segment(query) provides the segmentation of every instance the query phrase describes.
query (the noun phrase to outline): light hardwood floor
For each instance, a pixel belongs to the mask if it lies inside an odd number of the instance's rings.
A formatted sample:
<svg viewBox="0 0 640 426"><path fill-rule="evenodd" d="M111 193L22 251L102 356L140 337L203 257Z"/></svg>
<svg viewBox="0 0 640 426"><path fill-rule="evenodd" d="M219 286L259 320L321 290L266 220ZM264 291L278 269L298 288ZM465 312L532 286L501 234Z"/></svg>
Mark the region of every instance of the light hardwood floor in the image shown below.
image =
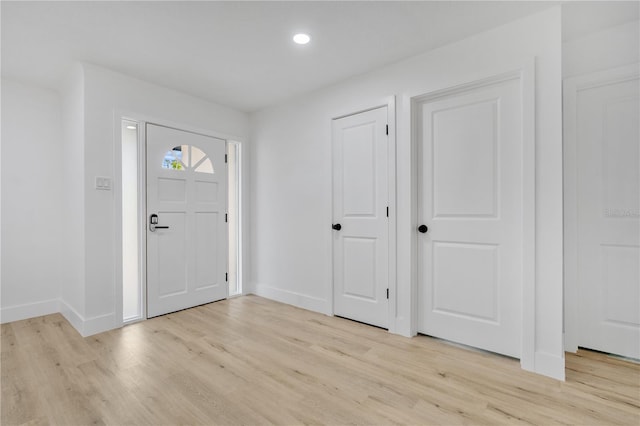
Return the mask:
<svg viewBox="0 0 640 426"><path fill-rule="evenodd" d="M383 330L338 318L328 317L250 295L171 314L84 339L58 314L2 325L1 368L1 425L28 424L86 425L90 424L135 425L186 424L439 424L551 424L640 425L640 366L588 351L567 355L567 379L564 383L522 371L517 360L461 348L423 336L411 339L392 335Z"/></svg>

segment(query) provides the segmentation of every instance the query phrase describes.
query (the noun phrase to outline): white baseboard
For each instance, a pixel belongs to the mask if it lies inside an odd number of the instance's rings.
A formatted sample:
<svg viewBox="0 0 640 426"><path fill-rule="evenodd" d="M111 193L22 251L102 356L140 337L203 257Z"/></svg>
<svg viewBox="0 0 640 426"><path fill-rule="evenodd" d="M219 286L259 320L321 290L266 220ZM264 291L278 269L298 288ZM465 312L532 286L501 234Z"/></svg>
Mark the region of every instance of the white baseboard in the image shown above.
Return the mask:
<svg viewBox="0 0 640 426"><path fill-rule="evenodd" d="M67 320L76 330L81 335L83 335L84 322L84 318L73 308L63 300L61 298L60 303L60 312Z"/></svg>
<svg viewBox="0 0 640 426"><path fill-rule="evenodd" d="M327 315L332 315L332 311L330 302L326 300L286 290L276 288L263 284L255 284L254 287L256 295L269 299L284 303L308 310L321 313Z"/></svg>
<svg viewBox="0 0 640 426"><path fill-rule="evenodd" d="M110 313L86 319L63 300L60 300L60 312L79 333L82 337L86 337L114 329L119 327L115 319L115 313Z"/></svg>
<svg viewBox="0 0 640 426"><path fill-rule="evenodd" d="M120 327L116 324L115 313L113 312L111 313L102 315L90 318L85 320L84 325L84 329L82 334L84 338L85 337L104 332Z"/></svg>
<svg viewBox="0 0 640 426"><path fill-rule="evenodd" d="M542 352L535 352L534 371L535 373L547 376L558 380L565 381L565 361L564 357Z"/></svg>
<svg viewBox="0 0 640 426"><path fill-rule="evenodd" d="M5 323L27 319L56 313L60 312L60 303L59 299L51 299L44 301L20 305L4 307L0 309L0 323Z"/></svg>

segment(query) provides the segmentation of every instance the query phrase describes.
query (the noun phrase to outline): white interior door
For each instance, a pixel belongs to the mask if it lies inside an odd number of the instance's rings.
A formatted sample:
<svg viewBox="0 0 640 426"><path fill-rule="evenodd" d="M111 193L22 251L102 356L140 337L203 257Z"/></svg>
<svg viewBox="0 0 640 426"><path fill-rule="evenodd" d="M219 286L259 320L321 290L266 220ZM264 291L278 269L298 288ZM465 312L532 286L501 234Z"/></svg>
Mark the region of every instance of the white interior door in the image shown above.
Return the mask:
<svg viewBox="0 0 640 426"><path fill-rule="evenodd" d="M578 244L578 264L577 277L579 298L578 319L578 346L640 359L640 197L640 86L637 72L634 78L604 80L578 91L576 101L576 120Z"/></svg>
<svg viewBox="0 0 640 426"><path fill-rule="evenodd" d="M333 256L334 278L334 314L384 328L388 327L388 166L387 106L377 109L333 120Z"/></svg>
<svg viewBox="0 0 640 426"><path fill-rule="evenodd" d="M521 354L522 266L522 212L523 182L522 173L523 151L521 79L513 78L489 84L477 85L418 100L415 105L419 157L419 205L418 220L423 227L418 235L419 293L419 332L515 357Z"/></svg>
<svg viewBox="0 0 640 426"><path fill-rule="evenodd" d="M152 317L222 299L227 297L228 289L226 284L227 264L227 229L226 218L227 192L227 173L225 161L226 144L223 140L151 124L147 125L147 316Z"/></svg>

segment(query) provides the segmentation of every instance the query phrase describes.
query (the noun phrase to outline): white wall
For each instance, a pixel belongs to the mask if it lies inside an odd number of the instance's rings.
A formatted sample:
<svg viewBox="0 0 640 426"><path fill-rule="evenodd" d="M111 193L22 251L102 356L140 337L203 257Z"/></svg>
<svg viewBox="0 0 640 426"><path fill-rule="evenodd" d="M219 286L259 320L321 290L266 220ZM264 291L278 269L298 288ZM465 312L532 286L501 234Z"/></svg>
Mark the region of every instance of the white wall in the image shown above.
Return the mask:
<svg viewBox="0 0 640 426"><path fill-rule="evenodd" d="M379 105L394 94L398 99L397 116L397 286L391 289L396 315L390 319L390 331L410 336L416 333L415 278L415 186L410 135L409 106L411 97L522 67L531 58L536 57L536 226L535 339L529 342L534 351L524 367L560 379L564 378L564 363L562 343L562 152L561 129L561 40L560 9L556 7L543 12L353 79L344 83L260 112L252 114L252 218L252 283L254 291L261 295L328 314L332 313L331 259L331 118ZM508 58L512 63L506 70L493 64L506 62L496 58Z"/></svg>
<svg viewBox="0 0 640 426"><path fill-rule="evenodd" d="M242 142L246 141L248 133L248 116L240 112L95 66L84 64L84 251L85 255L84 272L84 289L85 293L83 325L80 331L84 336L119 326L122 322L121 299L121 277L117 274L119 258L119 208L116 202L119 196L120 165L114 160L120 157L120 116L136 119L142 119L186 129L215 134ZM108 176L113 178L114 191L94 190L95 176Z"/></svg>
<svg viewBox="0 0 640 426"><path fill-rule="evenodd" d="M563 45L563 78L600 71L640 62L640 21L636 20L601 31L595 32L579 38L567 41Z"/></svg>
<svg viewBox="0 0 640 426"><path fill-rule="evenodd" d="M67 231L65 239L68 246L66 251L69 261L66 270L65 278L62 283L60 295L60 309L63 315L77 328L81 328L84 315L84 302L85 298L84 281L84 165L84 73L82 67L77 64L70 71L61 91L62 97L62 122L64 139L61 148L65 153L66 162L77 166L65 168L63 178L65 190L64 205L63 209L67 223Z"/></svg>
<svg viewBox="0 0 640 426"><path fill-rule="evenodd" d="M75 64L61 88L62 97L55 92L2 80L2 257L1 320L5 322L61 311L82 335L89 335L120 326L122 322L122 295L119 260L120 213L118 201L120 177L120 116L144 120L233 139L243 144L244 161L248 161L248 118L247 114L91 65ZM113 191L94 190L95 176L110 176L113 180ZM248 221L249 191L245 190L245 238L249 237ZM249 182L249 167L244 167L243 180Z"/></svg>
<svg viewBox="0 0 640 426"><path fill-rule="evenodd" d="M73 155L69 156L62 144L61 100L56 92L3 79L2 84L2 166L2 229L1 318L2 322L12 321L57 312L60 290L68 264L66 239L65 192L64 173L71 168L82 168L82 164L72 161Z"/></svg>

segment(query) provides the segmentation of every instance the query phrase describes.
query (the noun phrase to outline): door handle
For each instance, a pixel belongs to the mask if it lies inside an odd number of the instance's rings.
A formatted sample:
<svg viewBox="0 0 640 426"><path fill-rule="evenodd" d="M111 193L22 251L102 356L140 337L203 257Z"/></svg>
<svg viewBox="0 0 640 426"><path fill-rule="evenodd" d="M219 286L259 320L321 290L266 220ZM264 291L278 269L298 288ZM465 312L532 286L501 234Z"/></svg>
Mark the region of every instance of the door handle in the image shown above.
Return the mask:
<svg viewBox="0 0 640 426"><path fill-rule="evenodd" d="M169 229L169 226L161 226L157 225L158 223L158 215L156 214L151 214L149 220L149 230L154 233L156 229Z"/></svg>
<svg viewBox="0 0 640 426"><path fill-rule="evenodd" d="M339 224L333 224L332 227L333 230L340 231L341 229L341 224L337 223Z"/></svg>
<svg viewBox="0 0 640 426"><path fill-rule="evenodd" d="M426 233L428 231L428 227L425 225L423 224L418 227L418 231L421 233Z"/></svg>

